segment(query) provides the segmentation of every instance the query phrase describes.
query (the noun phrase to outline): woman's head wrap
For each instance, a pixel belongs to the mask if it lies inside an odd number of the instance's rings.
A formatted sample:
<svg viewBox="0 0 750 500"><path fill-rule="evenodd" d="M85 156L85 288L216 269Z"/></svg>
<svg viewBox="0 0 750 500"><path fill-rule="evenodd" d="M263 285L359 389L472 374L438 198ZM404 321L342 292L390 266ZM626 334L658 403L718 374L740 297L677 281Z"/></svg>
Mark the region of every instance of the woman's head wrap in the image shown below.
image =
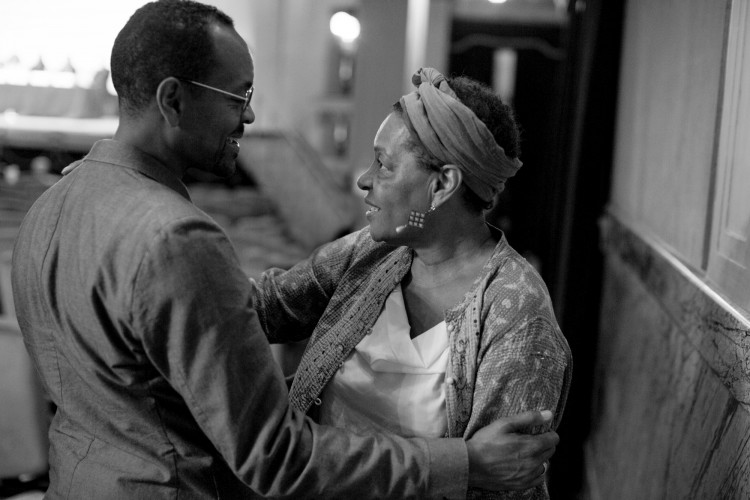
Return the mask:
<svg viewBox="0 0 750 500"><path fill-rule="evenodd" d="M400 103L403 110L402 116L408 126L417 136L429 153L446 164L456 165L464 174L464 183L483 200L489 202L498 193L504 189L505 181L514 175L522 164L517 158L509 158L498 144L485 124L466 106L457 97L442 74L433 68L421 68L412 78L412 82L417 86L417 90L402 97Z"/></svg>

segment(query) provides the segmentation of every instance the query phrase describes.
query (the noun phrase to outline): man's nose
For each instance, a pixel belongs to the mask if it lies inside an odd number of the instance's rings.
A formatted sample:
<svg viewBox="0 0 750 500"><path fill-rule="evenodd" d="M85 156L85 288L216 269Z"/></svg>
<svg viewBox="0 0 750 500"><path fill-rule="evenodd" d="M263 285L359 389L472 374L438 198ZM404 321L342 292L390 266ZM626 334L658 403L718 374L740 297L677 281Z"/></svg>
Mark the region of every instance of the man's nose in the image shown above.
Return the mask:
<svg viewBox="0 0 750 500"><path fill-rule="evenodd" d="M242 119L242 123L251 124L254 122L256 117L253 108L252 110L252 105L248 105L246 109L243 111L241 119Z"/></svg>

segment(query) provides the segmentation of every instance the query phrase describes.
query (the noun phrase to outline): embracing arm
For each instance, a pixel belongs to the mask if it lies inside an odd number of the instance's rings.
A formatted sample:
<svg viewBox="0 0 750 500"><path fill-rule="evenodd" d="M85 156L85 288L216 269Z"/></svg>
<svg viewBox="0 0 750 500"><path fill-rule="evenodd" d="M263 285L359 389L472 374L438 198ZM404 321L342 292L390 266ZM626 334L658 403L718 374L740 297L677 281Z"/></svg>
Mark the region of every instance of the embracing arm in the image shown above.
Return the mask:
<svg viewBox="0 0 750 500"><path fill-rule="evenodd" d="M240 479L260 495L281 498L376 498L437 497L462 498L466 491L468 467L467 446L461 439L441 440L407 439L385 434L358 436L339 429L317 425L301 413L290 408L283 376L272 356L255 311L248 307L250 288L223 233L211 223L197 218L184 218L163 231L152 244L140 266L133 290L132 317L146 356L179 396L179 402L170 395L176 417L184 418L181 407L190 412L201 431ZM195 446L202 446L203 439L195 437Z"/></svg>
<svg viewBox="0 0 750 500"><path fill-rule="evenodd" d="M469 485L497 489L515 488L526 481L539 458L554 451L556 435L545 440L531 440L516 431L531 425L540 425L546 420L537 412L497 421L475 433L470 439L407 439L385 434L358 436L339 429L317 425L289 407L285 385L279 367L275 363L250 298L251 290L224 235L213 225L201 220L182 220L174 230L162 234L141 266L134 290L133 316L149 359L180 396L202 430L239 478L263 496L298 498L316 497L335 498L464 498Z"/></svg>
<svg viewBox="0 0 750 500"><path fill-rule="evenodd" d="M545 418L537 412L495 422L474 434L467 442L460 438L427 440L419 438L407 439L387 434L357 435L342 430L318 425L289 407L284 379L273 358L255 311L249 306L251 291L228 241L220 230L206 221L184 219L158 238L142 263L134 288L132 312L135 331L141 332L143 348L157 371L167 378L207 438L238 477L260 495L282 498L464 498L469 485L501 490L518 486L541 454L550 453L556 443L554 435L546 442L519 438L515 431L530 425L541 425Z"/></svg>
<svg viewBox="0 0 750 500"><path fill-rule="evenodd" d="M477 492L481 489L498 490L518 490L531 488L543 484L545 469L543 465L554 453L559 437L555 432L532 435L528 434L529 428L545 426L552 420L553 414L546 410L541 412L535 411L527 412L509 417L502 417L474 433L467 441L469 460L469 482L470 492Z"/></svg>
<svg viewBox="0 0 750 500"><path fill-rule="evenodd" d="M301 340L309 337L327 306L339 282L353 260L361 243L370 237L360 231L348 235L318 248L307 258L288 270L270 269L265 272L256 280L251 279L251 306L257 311L259 320L268 339L272 343L281 343Z"/></svg>

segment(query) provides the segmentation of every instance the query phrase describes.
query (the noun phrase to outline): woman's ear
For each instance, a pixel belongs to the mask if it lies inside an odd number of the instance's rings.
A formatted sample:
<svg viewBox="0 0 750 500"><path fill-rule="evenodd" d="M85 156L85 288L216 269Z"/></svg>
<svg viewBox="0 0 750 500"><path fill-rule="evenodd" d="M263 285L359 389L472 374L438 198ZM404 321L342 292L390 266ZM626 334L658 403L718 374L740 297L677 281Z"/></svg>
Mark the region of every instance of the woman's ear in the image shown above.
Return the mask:
<svg viewBox="0 0 750 500"><path fill-rule="evenodd" d="M446 164L441 167L433 187L432 199L433 203L436 207L442 204L458 192L462 184L463 177L463 173L456 165Z"/></svg>
<svg viewBox="0 0 750 500"><path fill-rule="evenodd" d="M177 78L173 77L168 77L160 82L156 92L156 101L161 114L164 118L171 126L178 126L184 110L184 106L185 88Z"/></svg>

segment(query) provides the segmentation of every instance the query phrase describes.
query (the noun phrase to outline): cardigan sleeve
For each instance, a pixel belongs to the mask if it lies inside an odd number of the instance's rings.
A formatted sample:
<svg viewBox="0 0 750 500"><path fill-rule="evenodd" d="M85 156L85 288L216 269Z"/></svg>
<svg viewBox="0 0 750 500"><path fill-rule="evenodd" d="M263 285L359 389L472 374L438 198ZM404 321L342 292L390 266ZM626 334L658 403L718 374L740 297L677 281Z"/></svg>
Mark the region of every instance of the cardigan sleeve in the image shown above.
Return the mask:
<svg viewBox="0 0 750 500"><path fill-rule="evenodd" d="M251 300L269 342L280 343L303 340L310 336L327 306L338 284L354 259L359 249L369 236L360 231L348 235L318 248L306 259L288 270L270 269L263 273L258 280L251 279Z"/></svg>
<svg viewBox="0 0 750 500"><path fill-rule="evenodd" d="M546 288L536 274L527 274L524 279L515 281L513 286L499 285L491 287L485 299L487 313L483 320L482 337L477 360L477 372L472 404L472 414L466 430L466 438L478 429L499 418L531 410L549 410L554 412L553 421L542 428L528 429L532 433L540 433L556 428L561 419L570 383L572 360L568 345L554 318ZM472 490L468 498L523 498L527 499L548 498L546 485L522 491L497 493Z"/></svg>

